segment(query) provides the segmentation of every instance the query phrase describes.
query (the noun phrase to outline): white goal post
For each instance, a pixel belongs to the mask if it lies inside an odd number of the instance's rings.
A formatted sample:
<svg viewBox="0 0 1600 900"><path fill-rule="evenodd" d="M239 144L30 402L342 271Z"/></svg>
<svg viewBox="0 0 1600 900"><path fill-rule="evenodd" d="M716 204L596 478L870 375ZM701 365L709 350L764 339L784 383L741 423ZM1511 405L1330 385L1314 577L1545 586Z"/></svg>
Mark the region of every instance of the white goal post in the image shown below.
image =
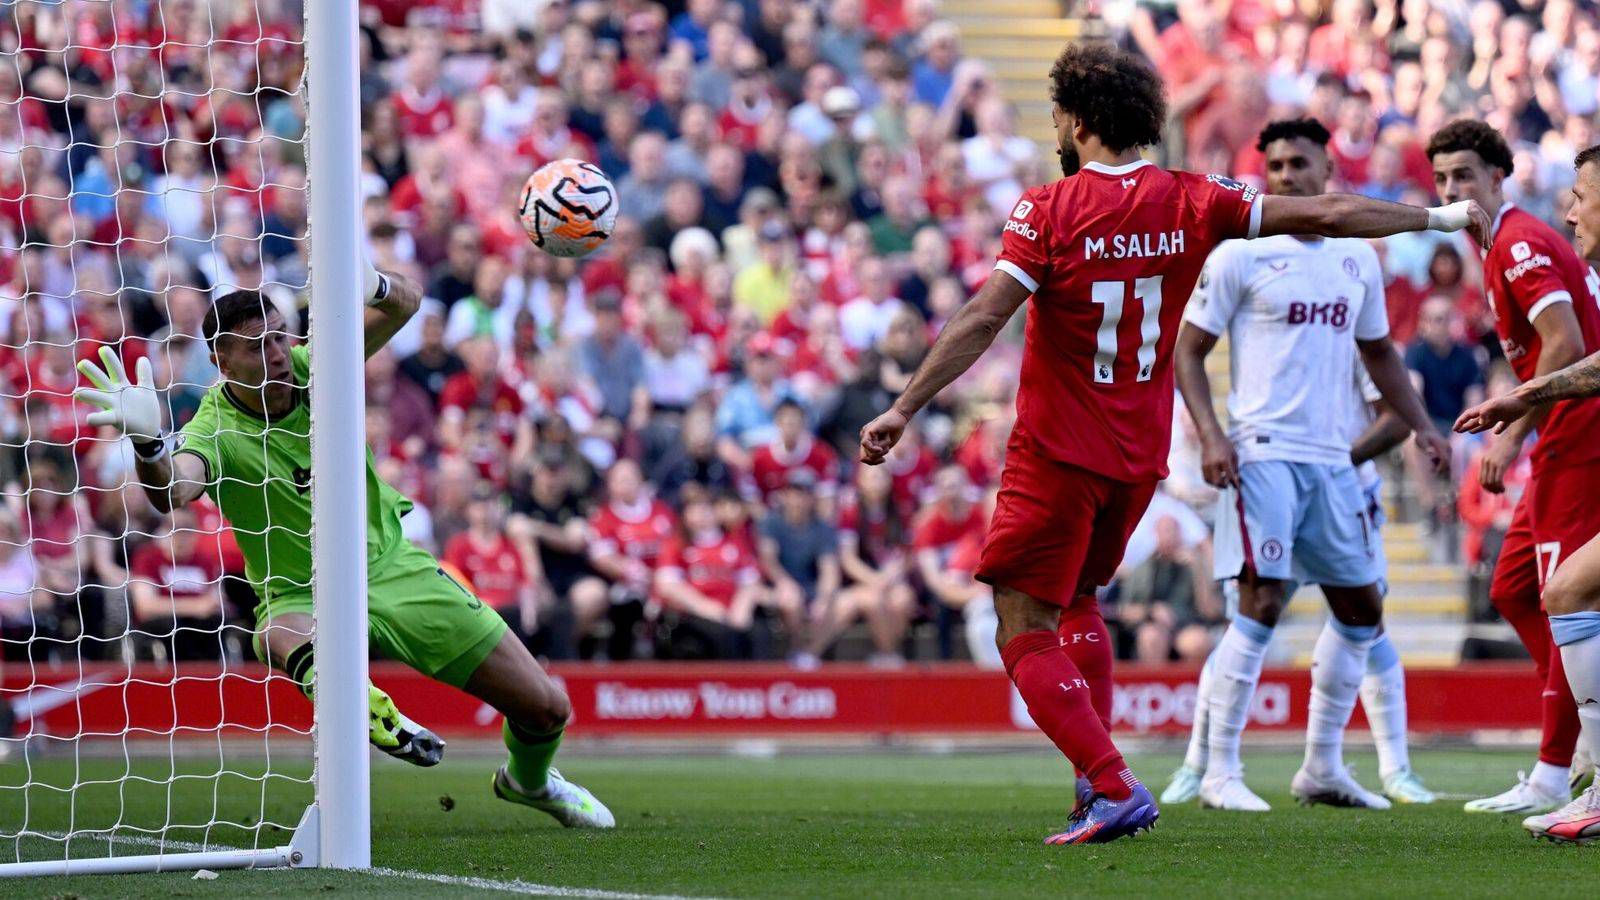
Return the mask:
<svg viewBox="0 0 1600 900"><path fill-rule="evenodd" d="M0 807L11 805L16 829L0 810L0 876L49 875L298 866L365 868L371 866L367 675L366 510L362 274L364 267L360 199L358 0L258 0L279 8L304 3L304 38L278 42L303 48L306 63L298 86L305 103L305 166L309 213L309 331L311 339L311 489L316 678L309 802L295 824L269 824L264 797L273 782L271 700L260 742L267 748L264 772L241 774L224 755L225 710L214 741L217 764L209 790L220 794L234 777L262 792L261 814L232 819L217 812L220 802L213 797L209 823L173 822L172 786L183 778L176 744L196 738L180 725L140 735L97 733L46 735L27 724L12 741L0 741L0 773L10 766L27 777L20 787L0 778ZM148 828L126 823L121 808L106 827L81 824L77 791L86 785L114 790L117 799L129 786L161 788L161 777L130 777L140 753L151 746L167 767L167 821ZM81 701L76 692L109 686L91 679L50 683L35 675L23 689L0 690L0 702L37 710ZM84 745L120 736L122 775L97 779L76 766ZM62 8L100 16L133 16L132 7L161 10L163 2L133 4L127 0L75 0ZM33 767L55 762L73 765L70 788L35 781ZM248 659L245 677L227 669L209 678L219 682L240 676L266 693L275 678ZM219 823L253 835L250 847L213 839L211 828ZM40 800L65 804L65 828L35 824L46 820ZM25 662L4 663L16 671L40 672L30 645ZM26 396L0 384L0 408ZM0 166L16 164L27 151L0 150ZM19 455L43 440L30 432L16 447ZM182 670L170 682L175 721ZM0 95L0 114L11 115L17 102ZM0 296L0 309L10 300L20 312L27 298ZM196 0L201 17L215 14L206 0ZM183 839L181 829L197 829L202 841ZM299 774L282 778L303 789L307 779ZM214 220L211 241L228 237ZM220 178L208 198L215 214ZM134 578L105 588L128 591ZM304 745L304 729L286 729ZM63 39L70 51L76 38L74 30ZM27 536L13 546L31 552ZM123 636L138 634L130 618ZM77 647L77 664L82 668L86 651ZM212 24L211 35L221 36L221 23ZM128 681L139 681L130 662ZM210 62L211 48L198 48Z"/></svg>

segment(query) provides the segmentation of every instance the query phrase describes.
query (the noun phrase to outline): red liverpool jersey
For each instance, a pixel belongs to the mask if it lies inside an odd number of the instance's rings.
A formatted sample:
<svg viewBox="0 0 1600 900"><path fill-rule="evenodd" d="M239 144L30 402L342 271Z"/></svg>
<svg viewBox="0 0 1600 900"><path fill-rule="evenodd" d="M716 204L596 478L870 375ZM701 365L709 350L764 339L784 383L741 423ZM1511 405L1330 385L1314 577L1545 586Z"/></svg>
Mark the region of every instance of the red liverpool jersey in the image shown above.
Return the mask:
<svg viewBox="0 0 1600 900"><path fill-rule="evenodd" d="M762 499L767 501L774 492L784 487L793 471L808 470L815 479L817 496L831 496L837 489L838 466L837 455L830 446L807 435L803 435L797 447L786 450L778 439L756 449L752 455L751 467L753 479Z"/></svg>
<svg viewBox="0 0 1600 900"><path fill-rule="evenodd" d="M597 559L618 554L637 561L653 569L657 565L663 546L672 536L677 522L670 508L659 500L646 498L631 506L612 503L601 507L592 515L591 526L594 536L590 554Z"/></svg>
<svg viewBox="0 0 1600 900"><path fill-rule="evenodd" d="M1536 377L1542 341L1532 321L1553 304L1570 303L1582 331L1584 356L1600 348L1600 281L1561 235L1534 216L1508 203L1496 218L1491 247L1484 260L1484 278L1487 297L1503 350L1519 379L1526 381ZM1556 403L1541 426L1532 457L1536 471L1547 465L1562 465L1591 461L1600 455L1600 401L1585 399Z"/></svg>
<svg viewBox="0 0 1600 900"><path fill-rule="evenodd" d="M709 599L726 606L731 605L740 587L757 582L760 578L755 558L745 542L733 536L719 532L689 541L674 536L664 547L660 562L660 574L663 579L685 582Z"/></svg>
<svg viewBox="0 0 1600 900"><path fill-rule="evenodd" d="M1136 482L1165 478L1174 390L1171 356L1184 308L1210 250L1225 239L1256 236L1261 217L1257 190L1226 178L1163 170L1143 160L1118 167L1087 163L1078 174L1025 192L1004 227L997 266L1034 292L1027 319L1017 405L1017 428L1036 442L1045 456L1121 481Z"/></svg>
<svg viewBox="0 0 1600 900"><path fill-rule="evenodd" d="M516 606L522 589L527 581L521 558L511 540L503 535L498 535L486 546L479 545L468 532L461 532L450 539L445 546L441 559L463 573L470 582L477 596L493 609L500 610Z"/></svg>

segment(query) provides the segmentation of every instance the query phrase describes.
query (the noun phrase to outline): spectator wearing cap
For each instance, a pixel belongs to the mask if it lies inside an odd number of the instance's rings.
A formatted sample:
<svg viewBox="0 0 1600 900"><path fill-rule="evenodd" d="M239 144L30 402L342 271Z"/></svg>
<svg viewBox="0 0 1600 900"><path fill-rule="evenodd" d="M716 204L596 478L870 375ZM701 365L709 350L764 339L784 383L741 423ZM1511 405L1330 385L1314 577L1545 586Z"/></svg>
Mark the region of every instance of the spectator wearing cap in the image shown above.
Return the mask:
<svg viewBox="0 0 1600 900"><path fill-rule="evenodd" d="M736 304L755 313L765 328L789 305L789 288L794 269L794 255L790 232L782 222L772 219L761 225L759 232L759 256L756 262L746 267L734 278L733 295Z"/></svg>
<svg viewBox="0 0 1600 900"><path fill-rule="evenodd" d="M743 375L726 390L716 412L720 456L737 468L748 471L750 462L750 449L771 440L775 432L773 417L779 404L793 397L792 389L787 380L781 377L782 364L778 357L777 342L768 334L763 331L750 340L745 358Z"/></svg>
<svg viewBox="0 0 1600 900"><path fill-rule="evenodd" d="M670 627L670 657L678 659L736 659L750 656L749 634L757 607L769 602L757 562L747 543L721 529L709 496L702 490L684 500L682 527L665 542L655 577L655 590L675 620Z"/></svg>
<svg viewBox="0 0 1600 900"><path fill-rule="evenodd" d="M753 485L763 503L769 503L781 488L790 483L797 473L808 472L811 489L820 497L831 499L838 489L839 456L828 445L815 439L809 428L804 408L797 401L786 399L778 404L774 414L775 435L771 441L756 448L751 455L751 473Z"/></svg>
<svg viewBox="0 0 1600 900"><path fill-rule="evenodd" d="M790 633L791 660L802 667L814 667L819 657L832 643L843 626L836 624L843 611L835 608L841 579L838 556L838 531L818 514L817 495L821 487L814 473L805 467L790 470L776 496L776 506L759 525L759 552L762 569L773 586L772 600Z"/></svg>
<svg viewBox="0 0 1600 900"><path fill-rule="evenodd" d="M871 257L861 262L859 275L861 295L840 307L840 325L846 346L858 352L873 347L888 334L890 324L901 310L907 308L903 301L893 295L888 266L880 259Z"/></svg>

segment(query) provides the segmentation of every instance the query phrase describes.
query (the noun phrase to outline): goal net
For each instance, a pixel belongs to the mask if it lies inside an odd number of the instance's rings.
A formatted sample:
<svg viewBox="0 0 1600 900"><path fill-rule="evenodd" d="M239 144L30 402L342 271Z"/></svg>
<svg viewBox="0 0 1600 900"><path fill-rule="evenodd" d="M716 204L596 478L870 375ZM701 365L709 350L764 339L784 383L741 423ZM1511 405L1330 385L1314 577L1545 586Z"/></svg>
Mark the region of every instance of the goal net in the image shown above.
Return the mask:
<svg viewBox="0 0 1600 900"><path fill-rule="evenodd" d="M256 647L265 629L239 547L253 535L235 529L209 497L164 515L140 487L132 444L113 427L93 427L73 390L91 386L75 365L118 363L133 377L143 359L151 363L167 429L176 432L201 409L219 376L201 327L212 300L238 288L258 290L298 343L312 330L326 346L312 360L313 461L308 484L318 526L300 533L314 544L317 646L332 638L364 650L364 600L351 604L348 589L364 580L362 508L359 326L361 309L333 309L326 295L357 296L356 196L316 198L308 183L356 184L355 1L318 3L311 22L297 0L17 0L0 4L0 875L317 864L366 865L365 660L321 668L315 709L292 681L258 662ZM238 458L209 477L268 492L267 437L261 436L261 459ZM352 612L329 630L322 614L327 585L340 587ZM328 569L323 545L343 531L347 565ZM336 121L319 146L311 141L310 111ZM309 47L336 47L316 74L308 74ZM337 253L312 253L311 220ZM359 817L359 825L329 829L331 799L334 817ZM295 528L270 518L266 531Z"/></svg>

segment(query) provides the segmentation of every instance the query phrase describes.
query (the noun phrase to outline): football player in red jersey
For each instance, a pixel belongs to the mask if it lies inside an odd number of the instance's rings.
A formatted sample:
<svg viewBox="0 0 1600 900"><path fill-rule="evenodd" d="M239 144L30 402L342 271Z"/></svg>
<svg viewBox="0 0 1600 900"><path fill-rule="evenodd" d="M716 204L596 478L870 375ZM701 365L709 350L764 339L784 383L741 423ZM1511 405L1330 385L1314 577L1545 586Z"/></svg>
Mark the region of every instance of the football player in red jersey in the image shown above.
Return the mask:
<svg viewBox="0 0 1600 900"><path fill-rule="evenodd" d="M1488 217L1470 200L1433 211L1349 195L1265 196L1231 179L1163 170L1139 158L1139 149L1159 142L1167 111L1161 82L1143 61L1104 45L1068 45L1051 69L1052 110L1065 179L1026 191L1006 224L997 269L971 301L953 316L899 399L861 432L860 459L869 466L881 463L915 413L980 357L1016 310L1031 296L1017 405L998 501L976 577L994 587L1003 661L1036 723L1081 773L1077 805L1067 829L1046 841L1060 844L1108 841L1149 828L1158 815L1154 799L1132 774L1108 735L1110 705L1090 698L1110 698L1111 652L1093 592L1113 575L1127 540L1166 469L1174 393L1171 355L1182 312L1208 253L1223 240L1278 234L1379 237L1405 231L1470 229L1481 238L1489 228Z"/></svg>
<svg viewBox="0 0 1600 900"><path fill-rule="evenodd" d="M1559 564L1600 531L1600 509L1590 499L1597 482L1593 465L1600 456L1600 443L1592 438L1600 422L1600 403L1563 403L1539 415L1524 417L1490 440L1479 467L1479 480L1486 491L1502 492L1504 473L1515 463L1529 435L1537 428L1539 437L1530 454L1533 477L1518 505L1494 569L1489 598L1533 656L1542 683L1542 738L1532 775L1502 793L1467 802L1466 811L1527 815L1547 813L1570 801L1569 772L1588 772L1591 762L1573 757L1580 728L1577 711L1540 597L1542 587ZM1501 182L1512 174L1513 156L1505 140L1493 127L1479 120L1460 119L1434 133L1427 147L1439 196L1449 201L1473 199L1494 217L1491 246L1484 259L1484 287L1504 354L1522 382L1559 370L1600 348L1600 309L1591 272L1557 231L1504 199Z"/></svg>
<svg viewBox="0 0 1600 900"><path fill-rule="evenodd" d="M1530 379L1517 389L1464 412L1456 424L1457 431L1481 432L1493 427L1502 439L1522 422L1544 415L1539 443L1591 462L1578 467L1565 457L1546 461L1542 470L1536 457L1532 493L1552 492L1547 501L1560 515L1592 506L1600 481L1595 469L1594 400L1575 401L1600 396L1600 353L1593 353L1566 368ZM1600 758L1600 540L1591 538L1576 548L1565 543L1572 532L1555 532L1566 557L1538 560L1544 581L1543 600L1557 652L1552 660L1562 663L1580 722L1577 749L1591 761ZM1600 261L1600 145L1583 150L1576 158L1575 202L1566 219L1574 227L1579 253L1591 263ZM1523 826L1536 836L1582 844L1600 837L1600 781L1592 781L1586 790L1559 810L1525 819ZM1593 313L1599 299L1586 293L1571 302L1581 321ZM1542 528L1539 499L1532 506L1532 524L1536 532ZM1590 289L1600 286L1592 269L1583 274ZM1585 324L1586 350L1595 350L1591 328ZM1520 260L1514 250L1510 255L1514 268L1534 257L1533 252ZM1581 423L1578 434L1564 434L1568 422ZM1493 271L1486 262L1486 276L1510 275Z"/></svg>

